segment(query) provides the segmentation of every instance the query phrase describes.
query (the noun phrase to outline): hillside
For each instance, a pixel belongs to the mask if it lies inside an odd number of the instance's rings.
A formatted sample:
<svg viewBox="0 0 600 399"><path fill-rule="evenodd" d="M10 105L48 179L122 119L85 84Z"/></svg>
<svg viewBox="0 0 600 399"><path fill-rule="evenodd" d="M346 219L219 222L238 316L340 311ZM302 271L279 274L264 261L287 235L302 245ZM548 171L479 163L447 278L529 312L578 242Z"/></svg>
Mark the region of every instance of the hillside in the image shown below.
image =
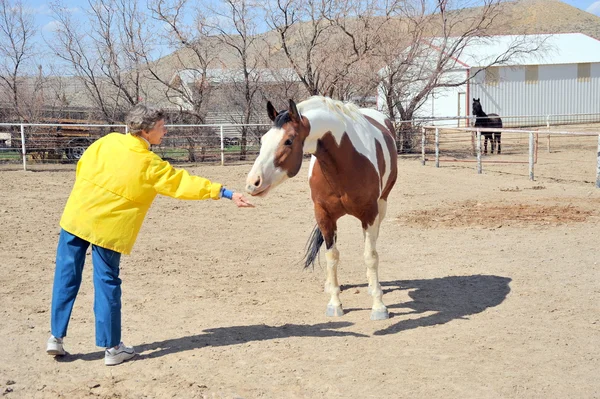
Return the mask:
<svg viewBox="0 0 600 399"><path fill-rule="evenodd" d="M558 0L520 0L505 4L506 12L506 17L504 21L499 21L499 26L495 29L493 29L495 34L516 34L525 33L529 34L544 33L582 33L600 40L600 17L591 14L569 5Z"/></svg>

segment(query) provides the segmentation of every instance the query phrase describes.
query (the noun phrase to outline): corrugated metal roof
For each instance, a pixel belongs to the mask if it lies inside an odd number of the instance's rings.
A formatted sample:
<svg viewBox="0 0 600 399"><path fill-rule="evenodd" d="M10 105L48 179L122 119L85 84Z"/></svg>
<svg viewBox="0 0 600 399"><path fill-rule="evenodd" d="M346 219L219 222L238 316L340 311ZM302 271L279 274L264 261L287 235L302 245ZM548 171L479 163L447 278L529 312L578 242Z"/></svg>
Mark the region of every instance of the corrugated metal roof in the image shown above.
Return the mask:
<svg viewBox="0 0 600 399"><path fill-rule="evenodd" d="M464 67L484 67L491 64L498 57L511 49L519 49L518 53L505 62L499 64L514 66L523 65L544 65L586 63L600 63L600 41L580 33L570 33L568 34L520 35L508 35L479 38L468 44L456 61ZM432 45L436 48L441 39L432 39ZM540 50L532 53L526 51L533 49L541 45Z"/></svg>

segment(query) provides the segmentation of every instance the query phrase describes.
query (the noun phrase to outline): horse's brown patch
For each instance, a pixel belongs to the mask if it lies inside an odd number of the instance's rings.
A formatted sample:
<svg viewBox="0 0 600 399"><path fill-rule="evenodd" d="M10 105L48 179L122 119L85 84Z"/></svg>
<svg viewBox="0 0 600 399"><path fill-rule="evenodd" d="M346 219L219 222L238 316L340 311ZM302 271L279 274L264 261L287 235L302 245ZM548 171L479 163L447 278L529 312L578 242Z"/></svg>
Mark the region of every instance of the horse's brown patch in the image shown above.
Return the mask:
<svg viewBox="0 0 600 399"><path fill-rule="evenodd" d="M315 205L315 213L319 223L319 215L326 213L328 218L332 219L335 227L335 221L345 214L349 214L359 219L364 228L373 223L378 214L377 202L379 195L379 179L378 172L372 164L366 157L355 150L347 134L342 135L339 147L331 133L327 133L318 141L316 154L317 160L314 166L310 180L312 198ZM322 231L326 241L328 232Z"/></svg>

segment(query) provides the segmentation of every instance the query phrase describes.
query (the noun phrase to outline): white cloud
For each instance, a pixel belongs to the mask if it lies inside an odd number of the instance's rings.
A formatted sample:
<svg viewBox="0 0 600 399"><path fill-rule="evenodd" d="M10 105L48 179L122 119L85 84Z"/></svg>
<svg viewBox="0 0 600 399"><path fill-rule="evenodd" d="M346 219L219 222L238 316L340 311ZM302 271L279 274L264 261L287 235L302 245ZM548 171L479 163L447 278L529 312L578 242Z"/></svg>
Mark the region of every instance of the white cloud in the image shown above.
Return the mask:
<svg viewBox="0 0 600 399"><path fill-rule="evenodd" d="M600 1L594 1L586 10L587 12L600 16Z"/></svg>
<svg viewBox="0 0 600 399"><path fill-rule="evenodd" d="M61 23L60 22L56 20L53 20L48 23L44 25L42 29L44 32L48 32L53 33L59 31L61 27Z"/></svg>

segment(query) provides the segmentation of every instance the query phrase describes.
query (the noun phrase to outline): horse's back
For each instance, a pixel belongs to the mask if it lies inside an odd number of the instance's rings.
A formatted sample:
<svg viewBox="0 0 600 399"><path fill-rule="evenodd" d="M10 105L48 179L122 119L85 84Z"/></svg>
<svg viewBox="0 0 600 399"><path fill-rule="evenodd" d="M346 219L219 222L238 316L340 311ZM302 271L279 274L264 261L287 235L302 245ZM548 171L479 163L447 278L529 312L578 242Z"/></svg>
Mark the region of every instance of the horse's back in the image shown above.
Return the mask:
<svg viewBox="0 0 600 399"><path fill-rule="evenodd" d="M477 117L475 121L474 127L491 128L502 128L503 124L501 119L499 115L494 113L490 113L485 117Z"/></svg>
<svg viewBox="0 0 600 399"><path fill-rule="evenodd" d="M373 109L367 108L362 108L358 111L364 116L368 119L372 119L386 129L378 128L385 134L387 131L395 140L395 130L393 124L389 118L384 114L379 111Z"/></svg>
<svg viewBox="0 0 600 399"><path fill-rule="evenodd" d="M490 127L494 127L501 128L503 127L503 124L501 119L499 115L494 113L492 113L488 115L490 117L489 122L490 120Z"/></svg>

